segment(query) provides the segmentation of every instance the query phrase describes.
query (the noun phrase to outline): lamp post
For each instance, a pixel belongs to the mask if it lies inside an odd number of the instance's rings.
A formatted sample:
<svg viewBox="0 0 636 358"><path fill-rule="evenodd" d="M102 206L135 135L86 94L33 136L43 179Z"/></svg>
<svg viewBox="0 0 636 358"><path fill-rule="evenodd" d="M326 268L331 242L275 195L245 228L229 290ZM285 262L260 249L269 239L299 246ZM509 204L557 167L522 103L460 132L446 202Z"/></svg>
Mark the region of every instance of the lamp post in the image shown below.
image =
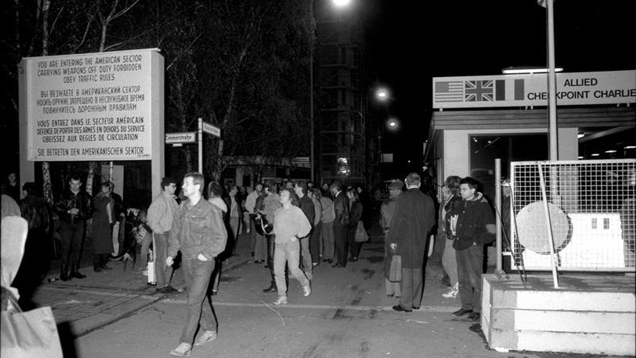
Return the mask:
<svg viewBox="0 0 636 358"><path fill-rule="evenodd" d="M315 182L315 135L314 112L314 72L313 74L314 52L315 43L313 40L310 46L310 62L309 66L310 88L310 180ZM314 4L314 0L310 0L310 12L312 23L312 36L314 36L316 31L315 20L313 10Z"/></svg>

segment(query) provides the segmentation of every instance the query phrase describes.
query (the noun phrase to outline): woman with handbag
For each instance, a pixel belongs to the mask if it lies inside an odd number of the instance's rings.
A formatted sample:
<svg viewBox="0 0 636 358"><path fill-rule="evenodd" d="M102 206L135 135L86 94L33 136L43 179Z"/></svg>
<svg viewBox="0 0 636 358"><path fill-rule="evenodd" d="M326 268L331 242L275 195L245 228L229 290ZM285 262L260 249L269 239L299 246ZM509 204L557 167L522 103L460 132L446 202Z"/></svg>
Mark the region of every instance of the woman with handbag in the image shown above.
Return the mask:
<svg viewBox="0 0 636 358"><path fill-rule="evenodd" d="M360 200L359 195L356 189L350 186L347 190L347 196L349 200L349 206L350 218L347 230L347 238L350 255L349 261L354 262L358 260L358 256L363 242L356 241L356 232L358 231L358 227L362 227L362 230L365 230L361 221L364 208Z"/></svg>

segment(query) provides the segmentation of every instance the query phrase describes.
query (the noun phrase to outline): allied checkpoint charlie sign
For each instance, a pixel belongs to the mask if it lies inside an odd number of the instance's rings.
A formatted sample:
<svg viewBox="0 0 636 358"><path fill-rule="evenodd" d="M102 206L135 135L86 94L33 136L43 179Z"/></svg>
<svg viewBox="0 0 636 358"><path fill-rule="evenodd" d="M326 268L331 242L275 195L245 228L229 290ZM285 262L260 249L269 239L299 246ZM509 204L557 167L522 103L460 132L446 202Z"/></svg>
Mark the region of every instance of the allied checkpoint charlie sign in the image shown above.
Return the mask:
<svg viewBox="0 0 636 358"><path fill-rule="evenodd" d="M462 77L433 77L433 109L457 108L515 107L546 106L548 99L547 73L539 74L478 76ZM581 105L630 104L636 103L636 71L632 70L620 71L565 73L556 73L557 87L557 102L559 106Z"/></svg>
<svg viewBox="0 0 636 358"><path fill-rule="evenodd" d="M21 94L20 101L21 119L26 117L27 135L27 161L103 161L148 160L152 157L152 133L163 139L163 118L163 95L163 88L153 81L163 80L163 58L157 49L140 50L25 58L21 64ZM152 76L159 72L161 76Z"/></svg>

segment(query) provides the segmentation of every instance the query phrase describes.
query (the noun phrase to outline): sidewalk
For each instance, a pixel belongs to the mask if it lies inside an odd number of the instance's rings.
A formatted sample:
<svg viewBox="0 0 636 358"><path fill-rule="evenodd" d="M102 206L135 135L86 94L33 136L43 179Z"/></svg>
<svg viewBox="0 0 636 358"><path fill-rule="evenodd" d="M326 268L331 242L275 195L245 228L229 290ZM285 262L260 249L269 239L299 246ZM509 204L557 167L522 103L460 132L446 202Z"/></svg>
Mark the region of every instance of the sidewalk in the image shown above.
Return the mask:
<svg viewBox="0 0 636 358"><path fill-rule="evenodd" d="M92 265L84 264L80 271L87 278L64 281L59 280L59 266L55 261L50 272L32 296L31 300L37 307L48 306L52 308L58 326L69 331L65 333L77 338L89 333L156 302L169 297L185 298L185 293L166 295L155 292L156 287L147 284L147 277L142 274L139 263L133 268L129 262L125 270L123 261L112 261L107 264L113 269L98 273L94 272ZM243 234L239 238L236 255L227 259L222 274L252 259L248 236ZM185 283L181 269L177 269L173 275L171 283L173 287L180 289L185 288ZM52 283L48 281L58 279Z"/></svg>

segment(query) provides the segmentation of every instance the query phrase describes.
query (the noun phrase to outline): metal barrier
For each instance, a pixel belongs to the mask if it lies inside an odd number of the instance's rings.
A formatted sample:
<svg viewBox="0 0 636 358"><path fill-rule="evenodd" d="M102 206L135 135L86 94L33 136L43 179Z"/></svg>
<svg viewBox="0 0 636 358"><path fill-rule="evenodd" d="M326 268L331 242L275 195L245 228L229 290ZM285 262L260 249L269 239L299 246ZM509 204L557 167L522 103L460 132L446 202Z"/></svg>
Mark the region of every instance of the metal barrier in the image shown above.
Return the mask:
<svg viewBox="0 0 636 358"><path fill-rule="evenodd" d="M505 236L512 238L510 268L514 270L551 270L635 272L636 220L636 159L612 160L511 162L511 192L510 201L502 205L502 210L512 210L509 223L504 223Z"/></svg>

